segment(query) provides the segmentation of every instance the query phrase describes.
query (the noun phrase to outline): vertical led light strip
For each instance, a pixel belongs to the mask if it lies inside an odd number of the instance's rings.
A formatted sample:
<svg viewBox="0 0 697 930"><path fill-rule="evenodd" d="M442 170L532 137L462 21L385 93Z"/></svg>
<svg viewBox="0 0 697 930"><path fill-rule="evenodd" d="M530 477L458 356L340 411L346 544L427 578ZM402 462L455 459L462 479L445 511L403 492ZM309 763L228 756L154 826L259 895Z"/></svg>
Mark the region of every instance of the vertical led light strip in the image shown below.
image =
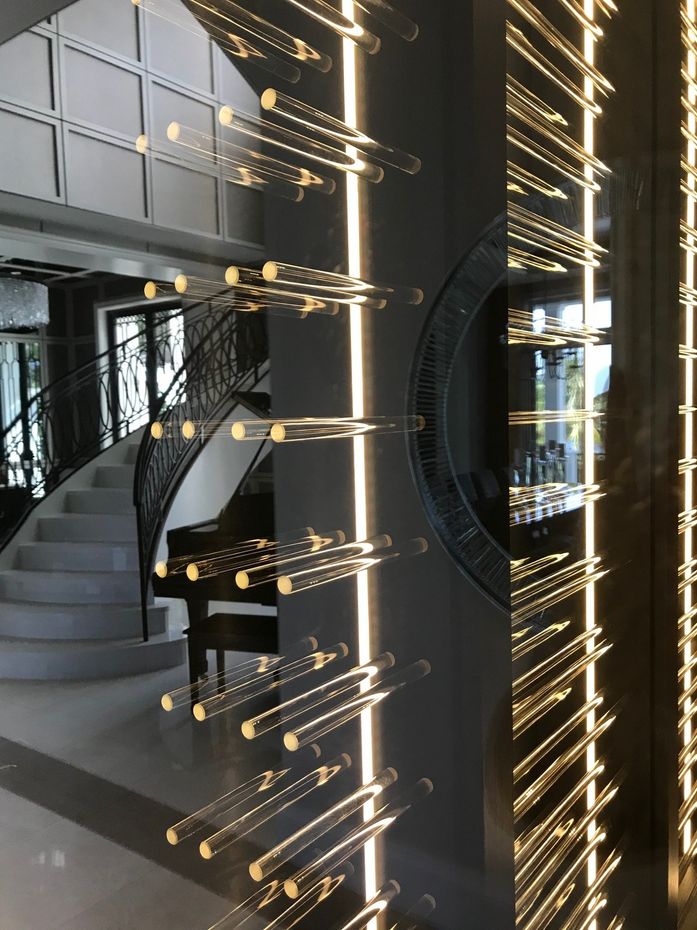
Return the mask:
<svg viewBox="0 0 697 930"><path fill-rule="evenodd" d="M584 483L591 485L595 483L595 424L593 419L586 421L584 432ZM592 360L594 350L591 345L586 345L584 353L584 409L594 410L595 394ZM584 323L588 326L594 326L595 275L593 267L585 267L584 272ZM596 555L595 504L591 501L585 507L585 557L591 559ZM593 191L586 188L584 192L584 236L591 241L595 241L595 197ZM592 630L596 624L596 584L590 583L585 590L585 630ZM595 151L595 119L589 109L584 109L583 146L586 152L592 155ZM584 31L584 58L589 65L595 66L595 37L587 27ZM591 701L597 694L596 670L594 662L586 671L586 700ZM588 861L587 880L590 888L597 875L597 852L593 851ZM589 747L586 755L587 771L592 771L597 761L596 746L593 742ZM597 790L596 782L591 782L587 792L587 803L589 811L595 805ZM586 77L584 81L584 93L588 99L594 100L595 88L592 78ZM595 20L595 0L584 0L584 11L589 20ZM587 728L589 732L595 727L596 719L595 711L590 711L587 720ZM592 841L598 826L594 820L588 827L588 842ZM590 181L595 181L595 173L592 167L585 166L585 178ZM587 652L592 653L596 646L596 639L591 639L587 646ZM597 920L590 925L589 930L597 930Z"/></svg>
<svg viewBox="0 0 697 930"><path fill-rule="evenodd" d="M361 203L358 177L348 173L346 179L348 274L358 278L363 278L363 258L361 236ZM350 333L352 416L360 418L365 415L363 332L362 310L353 306L350 311ZM357 436L353 441L355 529L357 539L368 538L368 512L365 439ZM357 52L355 44L347 39L343 41L344 121L352 128L358 127L358 91ZM356 580L359 665L371 659L371 621L368 572L360 572ZM374 741L372 711L363 712L360 720L362 781L367 784L374 776ZM371 900L378 890L376 841L372 840L364 848L365 890L366 900ZM353 0L342 0L342 14L352 22L355 18L356 10ZM372 801L364 807L364 818L369 819L376 811ZM369 925L370 930L376 930L378 921L374 918ZM355 150L348 148L349 154L356 155Z"/></svg>
<svg viewBox="0 0 697 930"><path fill-rule="evenodd" d="M687 48L687 71L689 78L685 88L685 96L694 105L696 97L694 82L697 78L697 62L695 54ZM684 417L684 458L691 459L694 453L694 420L692 414L686 413ZM694 362L687 357L684 361L685 369L685 392L684 403L689 407L694 404ZM686 302L684 312L685 322L684 345L693 348L694 305ZM688 469L684 475L684 511L690 510L694 505L694 472ZM692 252L684 250L685 284L692 290L695 286L695 258ZM685 195L685 217L688 227L693 228L696 220L695 193ZM690 527L684 534L684 563L689 563L693 556L693 531ZM693 790L693 768L688 765L683 785L683 801L687 801ZM687 821L682 839L684 855L691 851L693 841L692 830L692 820ZM689 614L692 604L692 586L688 585L684 590L683 601L684 615ZM684 113L688 130L694 135L697 131L697 120L689 109ZM694 167L696 163L696 147L688 138L686 155L688 164ZM691 23L695 22L696 5L694 0L687 0L683 7ZM689 745L693 732L691 716L686 722L683 737L685 746ZM694 653L689 639L684 648L683 663L688 664ZM695 178L688 172L686 179L687 190L695 191ZM692 683L692 674L688 671L681 684L686 692ZM688 697L683 704L683 713L690 715L693 703ZM684 635L692 631L692 621L688 619L683 630ZM688 244L694 244L694 238L687 236Z"/></svg>

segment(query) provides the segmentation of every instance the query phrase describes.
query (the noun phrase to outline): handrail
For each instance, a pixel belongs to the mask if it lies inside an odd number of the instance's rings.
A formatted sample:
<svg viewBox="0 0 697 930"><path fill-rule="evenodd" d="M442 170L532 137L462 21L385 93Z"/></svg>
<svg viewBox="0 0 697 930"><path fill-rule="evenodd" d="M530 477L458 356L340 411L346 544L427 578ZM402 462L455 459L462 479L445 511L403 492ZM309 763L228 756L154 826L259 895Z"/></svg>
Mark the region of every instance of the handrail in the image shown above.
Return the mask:
<svg viewBox="0 0 697 930"><path fill-rule="evenodd" d="M146 338L146 328L67 373L24 401L22 411L0 434L0 486L5 488L4 508L0 520L0 548L5 546L38 503L72 474L106 448L129 435L148 421L150 410L159 402L152 389L154 378L147 375L150 368L171 363L172 359L186 356L190 345L199 339L200 322L190 322L192 314L196 318L195 307L160 314L157 323L166 324L178 317L186 320L182 337L177 343L168 328L151 339Z"/></svg>
<svg viewBox="0 0 697 930"><path fill-rule="evenodd" d="M161 400L155 417L164 427L165 439L155 440L147 430L139 449L134 482L134 502L137 514L144 641L149 637L147 604L156 549L163 527L177 491L192 463L210 437L209 431L202 430L196 440L186 441L179 427L185 419L204 424L218 422L237 404L237 394L253 388L266 373L268 358L268 341L263 318L256 314L239 314L228 310L192 350Z"/></svg>

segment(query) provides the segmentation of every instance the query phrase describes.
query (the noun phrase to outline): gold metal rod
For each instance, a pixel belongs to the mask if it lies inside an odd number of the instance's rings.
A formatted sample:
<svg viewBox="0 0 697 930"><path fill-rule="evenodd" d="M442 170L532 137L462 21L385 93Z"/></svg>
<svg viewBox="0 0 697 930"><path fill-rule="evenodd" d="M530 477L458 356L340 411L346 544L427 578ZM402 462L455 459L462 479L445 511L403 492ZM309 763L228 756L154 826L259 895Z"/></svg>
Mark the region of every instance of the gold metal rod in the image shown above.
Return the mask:
<svg viewBox="0 0 697 930"><path fill-rule="evenodd" d="M226 282L237 291L259 295L278 295L282 297L291 296L298 300L308 300L308 293L300 284L295 286L279 284L274 286L263 277L262 273L249 269L242 269L231 265L226 271ZM313 294L314 299L323 299L340 305L357 306L367 309L383 309L387 304L387 300L383 297L342 290L338 288L333 289L320 287L315 287Z"/></svg>
<svg viewBox="0 0 697 930"><path fill-rule="evenodd" d="M561 876L552 886L543 899L537 902L537 906L533 914L528 921L518 925L525 930L546 930L569 898L565 893L568 888L573 887L578 876L606 839L606 833L602 830L597 830L573 860Z"/></svg>
<svg viewBox="0 0 697 930"><path fill-rule="evenodd" d="M166 712L170 712L179 707L190 703L192 696L196 693L199 697L224 685L253 680L256 676L264 674L272 667L280 663L282 659L278 657L266 656L260 656L236 666L232 669L206 678L205 681L187 685L162 694L161 705Z"/></svg>
<svg viewBox="0 0 697 930"><path fill-rule="evenodd" d="M596 86L596 88L606 95L614 90L613 85L604 75L600 73L557 27L552 24L529 0L508 0L509 5L521 15L549 44Z"/></svg>
<svg viewBox="0 0 697 930"><path fill-rule="evenodd" d="M384 170L379 166L350 155L326 144L254 116L235 110L228 106L223 106L219 112L219 122L225 127L268 144L307 158L334 169L354 174L374 183L378 183L384 179Z"/></svg>
<svg viewBox="0 0 697 930"><path fill-rule="evenodd" d="M509 526L515 526L524 523L537 522L555 515L577 509L600 500L606 495L598 485L542 485L535 488L526 488L514 487L510 489L510 507Z"/></svg>
<svg viewBox="0 0 697 930"><path fill-rule="evenodd" d="M363 848L367 843L381 835L417 803L426 799L433 792L433 783L427 779L422 779L394 805L385 807L374 817L354 830L344 839L292 877L284 882L284 889L289 898L296 900L327 871L333 871Z"/></svg>
<svg viewBox="0 0 697 930"><path fill-rule="evenodd" d="M279 577L281 570L296 567L303 567L311 561L320 564L327 562L333 565L344 560L368 555L374 552L389 548L392 544L392 538L386 534L381 534L364 541L356 541L330 547L311 555L296 556L274 562L269 562L238 572L235 579L236 586L243 590L275 580Z"/></svg>
<svg viewBox="0 0 697 930"><path fill-rule="evenodd" d="M175 138L167 144L155 141L143 133L136 140L135 147L139 154L153 158L166 158L198 171L201 167L201 163L219 170L223 180L234 185L252 189L298 203L304 199L306 185L298 185L286 178L279 176L278 172L256 165L248 165L242 160L215 154L211 155L202 150L196 150L189 146L180 145Z"/></svg>
<svg viewBox="0 0 697 930"><path fill-rule="evenodd" d="M563 662L571 660L579 651L585 649L587 645L602 634L602 628L597 626L592 629L585 631L562 647L562 648L527 672L513 680L513 694L514 700L522 693L529 689L531 685L537 682L553 669Z"/></svg>
<svg viewBox="0 0 697 930"><path fill-rule="evenodd" d="M222 549L210 550L203 553L188 554L168 559L164 564L167 570L159 577L164 577L185 572L187 565L197 558L201 559L214 558L235 553L246 553L251 551L272 549L281 544L294 541L315 535L315 530L311 527L303 527L282 533L277 533L275 539L264 537L240 541L232 546Z"/></svg>
<svg viewBox="0 0 697 930"><path fill-rule="evenodd" d="M597 181L587 178L584 173L558 155L524 133L509 124L507 130L507 139L509 143L554 171L571 181L579 187L585 190L590 190L596 193L600 191L600 186Z"/></svg>
<svg viewBox="0 0 697 930"><path fill-rule="evenodd" d="M311 690L243 722L241 728L243 736L250 741L278 727L302 714L312 712L321 704L329 700L334 699L358 687L365 687L379 674L395 666L395 656L391 653L385 652L367 663L357 666Z"/></svg>
<svg viewBox="0 0 697 930"><path fill-rule="evenodd" d="M424 895L409 911L404 917L400 918L396 923L391 926L390 930L422 930L425 921L436 909L436 899L430 895Z"/></svg>
<svg viewBox="0 0 697 930"><path fill-rule="evenodd" d="M569 697L572 692L571 688L552 690L544 689L539 700L534 702L526 702L520 707L516 708L513 717L513 738L517 739L531 727L541 721L546 714L550 712Z"/></svg>
<svg viewBox="0 0 697 930"><path fill-rule="evenodd" d="M584 798L590 785L603 775L606 766L601 762L597 762L591 771L587 772L569 792L559 804L555 805L552 811L539 823L529 828L516 842L515 857L517 875L524 874L528 871L534 872L536 865L544 854L545 838L551 836L570 815L577 803Z"/></svg>
<svg viewBox="0 0 697 930"><path fill-rule="evenodd" d="M548 122L553 125L558 126L568 127L568 122L561 113L554 109L544 100L535 94L526 86L513 76L509 74L507 77L507 96L522 103L531 109Z"/></svg>
<svg viewBox="0 0 697 930"><path fill-rule="evenodd" d="M546 610L560 603L585 590L591 585L596 584L608 574L607 570L595 571L572 582L568 582L563 589L549 592L527 600L524 604L517 608L513 616L515 621L531 619Z"/></svg>
<svg viewBox="0 0 697 930"><path fill-rule="evenodd" d="M371 158L410 174L417 174L421 168L421 160L415 156L379 142L360 130L352 128L345 123L301 101L284 94L273 88L268 88L261 96L262 109L301 126L304 131L309 130L327 138L333 143L354 148Z"/></svg>
<svg viewBox="0 0 697 930"><path fill-rule="evenodd" d="M602 696L597 696L580 708L558 728L548 736L522 760L513 768L514 783L529 775L534 768L539 765L548 753L566 739L577 727L591 719L593 713L602 706L603 700Z"/></svg>
<svg viewBox="0 0 697 930"><path fill-rule="evenodd" d="M558 240L568 248L572 248L589 251L597 255L608 253L606 249L590 239L546 217L525 208L517 204L509 203L509 214L520 224L539 231L552 239Z"/></svg>
<svg viewBox="0 0 697 930"><path fill-rule="evenodd" d="M177 845L192 836L210 827L215 817L223 815L245 803L270 791L289 774L290 768L275 770L270 770L259 775L244 784L239 786L167 829L166 834L167 841L171 845Z"/></svg>
<svg viewBox="0 0 697 930"><path fill-rule="evenodd" d="M589 16L586 12L583 5L577 0L559 0L560 3L595 40L600 39L603 35L603 30L593 17Z"/></svg>
<svg viewBox="0 0 697 930"><path fill-rule="evenodd" d="M204 4L197 0L190 1L198 7L199 14L198 18L213 35L217 44L233 57L254 64L268 73L292 83L296 83L300 80L301 72L297 65L282 59L271 53L258 42L259 37L239 23L234 26L236 33L221 27L218 23L202 14L201 9L220 14L208 4ZM141 8L147 13L174 25L191 35L198 37L204 33L201 27L184 18L185 11L181 4L166 4L161 0L132 0L133 4Z"/></svg>
<svg viewBox="0 0 697 930"><path fill-rule="evenodd" d="M273 881L262 888L236 907L208 930L237 930L237 928L247 927L252 930L250 921L254 923L254 930L258 930L259 924L259 915L275 902L284 897L283 883L279 881ZM265 912L262 917L266 918L267 914Z"/></svg>
<svg viewBox="0 0 697 930"><path fill-rule="evenodd" d="M355 5L371 15L397 35L409 42L413 41L419 36L419 27L399 10L386 0L355 0Z"/></svg>
<svg viewBox="0 0 697 930"><path fill-rule="evenodd" d="M321 880L309 891L273 919L264 916L268 921L262 930L290 930L303 923L308 916L332 896L354 873L353 867L347 862L338 872ZM250 930L259 930L260 926L257 910L251 912L240 918L240 913L244 909L243 905L231 912L209 930L236 930L253 918L254 923ZM284 893L282 882L273 881L267 887L273 890L269 892L271 902L279 899ZM276 890L280 887L281 891Z"/></svg>
<svg viewBox="0 0 697 930"><path fill-rule="evenodd" d="M231 688L197 703L193 709L194 717L201 722L237 706L250 699L279 689L282 685L314 672L323 670L328 663L347 657L349 650L345 643L340 643L325 650L318 650L305 657L283 664L260 678L251 685L245 684Z"/></svg>
<svg viewBox="0 0 697 930"><path fill-rule="evenodd" d="M541 411L513 411L509 413L509 424L513 426L534 425L545 423L567 423L580 422L599 418L600 414L596 411L584 410L543 410Z"/></svg>
<svg viewBox="0 0 697 930"><path fill-rule="evenodd" d="M269 563L277 564L293 557L308 556L326 549L335 547L344 543L346 538L345 534L341 529L321 534L314 534L303 540L269 547L263 550L253 550L244 552L219 555L213 558L201 559L189 563L186 570L187 578L192 581L225 573L250 569Z"/></svg>
<svg viewBox="0 0 697 930"><path fill-rule="evenodd" d="M552 142L572 157L578 159L583 166L591 168L599 173L610 174L610 169L604 163L556 126L552 126L533 109L514 99L509 99L507 106L508 113L514 116L527 126L540 134L548 141Z"/></svg>
<svg viewBox="0 0 697 930"><path fill-rule="evenodd" d="M524 59L566 94L585 111L595 116L601 115L602 110L596 101L588 96L584 89L580 87L536 49L526 35L509 21L506 25L506 36L508 45L521 55Z"/></svg>
<svg viewBox="0 0 697 930"><path fill-rule="evenodd" d="M517 583L541 571L558 564L568 558L569 554L568 552L556 553L533 560L527 558L511 561L511 583Z"/></svg>
<svg viewBox="0 0 697 930"><path fill-rule="evenodd" d="M585 930L591 926L594 918L597 914L597 903L594 908L594 903L601 895L602 890L618 867L623 857L615 850L599 870L583 896L562 926L559 930ZM623 924L613 921L608 930L619 930ZM583 919L585 914L585 920L579 925L579 921Z"/></svg>
<svg viewBox="0 0 697 930"><path fill-rule="evenodd" d="M424 418L418 416L402 417L328 418L324 419L308 417L304 418L275 420L236 421L232 426L231 433L235 440L256 440L270 438L277 443L313 440L353 438L357 436L372 436L388 434L403 434L422 430L426 424Z"/></svg>
<svg viewBox="0 0 697 930"><path fill-rule="evenodd" d="M545 682L537 692L522 700L516 701L513 706L514 738L519 736L553 707L552 699L556 699L558 704L568 696L570 685L584 672L595 664L610 650L611 646L605 642L591 651L584 654L550 681Z"/></svg>
<svg viewBox="0 0 697 930"><path fill-rule="evenodd" d="M529 269L551 273L565 273L567 270L564 265L519 249L509 245L508 254L508 268L522 270Z"/></svg>
<svg viewBox="0 0 697 930"><path fill-rule="evenodd" d="M617 786L609 784L577 823L572 820L568 829L559 837L560 842L555 848L553 854L547 855L546 860L533 872L526 870L525 880L520 880L520 873L516 872L516 915L519 920L535 905L540 893L573 847L581 839L585 839L594 822L613 800L617 795L619 790Z"/></svg>
<svg viewBox="0 0 697 930"><path fill-rule="evenodd" d="M370 54L376 54L381 48L380 39L354 21L343 15L333 6L323 0L286 0L290 4L342 38L351 41L364 51Z"/></svg>
<svg viewBox="0 0 697 930"><path fill-rule="evenodd" d="M558 187L547 182L511 161L507 162L508 191L529 196L529 189L536 192L555 199L568 200L568 196Z"/></svg>
<svg viewBox="0 0 697 930"><path fill-rule="evenodd" d="M422 679L430 673L432 666L425 660L420 660L390 676L368 690L335 708L316 717L312 720L287 732L284 737L284 745L289 751L294 752L330 733L335 731L360 715L365 711L375 707L405 687Z"/></svg>
<svg viewBox="0 0 697 930"><path fill-rule="evenodd" d="M365 930L386 911L391 903L401 892L400 884L392 880L382 887L371 900L366 903L355 916L346 923L341 925L340 930Z"/></svg>
<svg viewBox="0 0 697 930"><path fill-rule="evenodd" d="M359 556L321 563L317 560L305 568L298 568L279 576L277 583L278 592L286 596L293 595L350 577L362 571L368 570L392 561L406 559L421 555L428 550L428 542L423 538L416 538L389 548Z"/></svg>
<svg viewBox="0 0 697 930"><path fill-rule="evenodd" d="M194 4L207 10L239 29L244 29L251 35L290 57L323 73L329 72L333 65L332 57L316 49L305 41L287 32L275 25L251 12L232 0L217 0L213 3L191 0Z"/></svg>
<svg viewBox="0 0 697 930"><path fill-rule="evenodd" d="M561 622L555 623L541 630L525 640L521 643L513 648L512 658L514 662L519 660L567 629L570 626L571 620L566 620Z"/></svg>
<svg viewBox="0 0 697 930"><path fill-rule="evenodd" d="M325 834L362 809L370 800L375 801L382 795L385 790L395 784L398 778L397 772L392 768L386 768L379 773L369 782L347 795L321 815L310 822L251 863L248 871L254 881L261 882L304 850L322 838Z"/></svg>
<svg viewBox="0 0 697 930"><path fill-rule="evenodd" d="M199 849L200 855L208 861L273 818L280 815L302 800L328 784L351 767L352 761L350 755L342 754L331 762L321 765L305 775L274 796L247 810L233 821L200 843Z"/></svg>
<svg viewBox="0 0 697 930"><path fill-rule="evenodd" d="M586 752L589 746L598 741L601 736L611 727L615 720L615 716L606 715L581 739L569 749L564 751L528 788L517 797L514 803L514 817L517 821L531 810L542 798L546 793Z"/></svg>
<svg viewBox="0 0 697 930"><path fill-rule="evenodd" d="M314 290L318 287L337 292L346 291L351 294L364 295L395 300L399 302L418 305L423 302L424 292L419 288L373 283L352 276L273 261L267 261L262 268L263 279L267 282L287 286L297 286Z"/></svg>
<svg viewBox="0 0 697 930"><path fill-rule="evenodd" d="M527 601L553 588L560 592L564 585L574 583L578 577L589 577L598 567L601 561L599 556L595 556L568 564L560 569L526 584L524 587L516 586L512 593L512 603L515 609L521 606Z"/></svg>
<svg viewBox="0 0 697 930"><path fill-rule="evenodd" d="M250 148L238 145L227 140L220 140L211 135L184 125L176 121L168 124L167 135L168 141L176 149L190 152L192 160L201 159L225 167L229 165L239 171L243 169L251 179L258 175L262 180L273 180L305 190L312 190L329 195L336 191L336 181L302 167L296 166L269 156Z"/></svg>

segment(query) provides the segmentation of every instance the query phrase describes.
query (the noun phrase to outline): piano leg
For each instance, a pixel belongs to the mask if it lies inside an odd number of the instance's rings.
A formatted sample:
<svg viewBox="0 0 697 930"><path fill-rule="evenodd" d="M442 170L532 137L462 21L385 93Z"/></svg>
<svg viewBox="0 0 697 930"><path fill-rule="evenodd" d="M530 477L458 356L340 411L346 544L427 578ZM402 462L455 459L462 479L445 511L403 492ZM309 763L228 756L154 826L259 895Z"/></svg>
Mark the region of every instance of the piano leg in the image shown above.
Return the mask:
<svg viewBox="0 0 697 930"><path fill-rule="evenodd" d="M216 650L216 659L218 676L220 676L219 693L225 690L224 678L222 677L226 669L225 649L220 648Z"/></svg>
<svg viewBox="0 0 697 930"><path fill-rule="evenodd" d="M191 686L197 686L201 677L207 674L208 666L205 648L199 649L195 632L196 626L207 618L209 605L208 600L192 599L186 601L190 630L194 632L188 636L188 649L190 682ZM191 709L199 700L199 687L193 687L191 699Z"/></svg>

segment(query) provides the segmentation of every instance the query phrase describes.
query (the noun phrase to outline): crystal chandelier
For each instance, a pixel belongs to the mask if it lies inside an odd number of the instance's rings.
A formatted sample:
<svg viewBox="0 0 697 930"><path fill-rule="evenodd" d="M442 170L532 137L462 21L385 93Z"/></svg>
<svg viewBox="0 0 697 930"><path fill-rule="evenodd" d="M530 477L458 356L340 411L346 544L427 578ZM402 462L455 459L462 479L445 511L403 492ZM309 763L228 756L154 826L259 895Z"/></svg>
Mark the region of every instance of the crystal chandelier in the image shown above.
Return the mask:
<svg viewBox="0 0 697 930"><path fill-rule="evenodd" d="M24 328L34 329L49 323L49 311L48 288L44 285L37 282L10 277L0 277L0 330Z"/></svg>

